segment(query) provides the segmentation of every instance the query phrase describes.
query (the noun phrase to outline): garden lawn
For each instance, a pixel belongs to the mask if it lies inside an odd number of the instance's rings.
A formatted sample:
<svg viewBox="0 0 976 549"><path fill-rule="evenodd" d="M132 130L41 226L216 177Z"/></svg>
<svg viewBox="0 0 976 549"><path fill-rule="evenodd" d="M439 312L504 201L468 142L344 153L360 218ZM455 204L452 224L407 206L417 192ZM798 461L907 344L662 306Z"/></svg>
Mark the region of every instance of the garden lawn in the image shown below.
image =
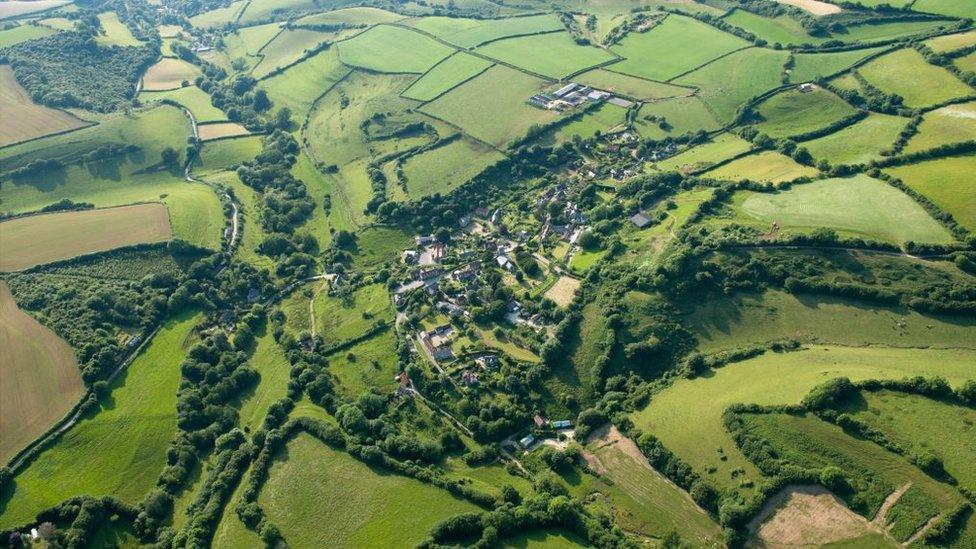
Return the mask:
<svg viewBox="0 0 976 549"><path fill-rule="evenodd" d="M465 138L458 138L447 144L410 157L405 162L403 169L406 179L406 193L412 199L417 199L437 193L446 194L479 174L486 168L504 157L501 153L481 143Z"/></svg>
<svg viewBox="0 0 976 549"><path fill-rule="evenodd" d="M33 139L54 133L64 132L83 127L90 124L65 111L44 106L33 102L24 88L17 82L9 65L0 65L0 118L3 122L0 126L0 147Z"/></svg>
<svg viewBox="0 0 976 549"><path fill-rule="evenodd" d="M900 179L906 184L931 200L941 208L951 214L956 221L971 231L976 231L976 181L972 178L976 170L976 156L964 156L932 160L886 169L885 172Z"/></svg>
<svg viewBox="0 0 976 549"><path fill-rule="evenodd" d="M593 69L574 78L575 82L598 89L642 101L661 99L690 95L693 90L686 88L644 79L604 69Z"/></svg>
<svg viewBox="0 0 976 549"><path fill-rule="evenodd" d="M818 87L812 91L804 92L794 89L779 93L762 102L756 109L762 121L755 125L757 130L773 138L785 137L803 134L824 128L856 113L856 110L839 97L826 89Z"/></svg>
<svg viewBox="0 0 976 549"><path fill-rule="evenodd" d="M828 77L845 70L864 59L886 49L886 47L822 53L799 53L794 55L794 65L790 73L790 82L799 84L812 81L819 77Z"/></svg>
<svg viewBox="0 0 976 549"><path fill-rule="evenodd" d="M563 24L555 14L542 14L522 17L513 17L497 19L470 19L438 16L421 18L411 22L412 26L436 36L448 42L464 48L471 48L485 43L503 38L564 30Z"/></svg>
<svg viewBox="0 0 976 549"><path fill-rule="evenodd" d="M182 82L192 83L201 73L197 67L181 59L169 58L162 58L160 61L150 67L143 78L143 91L155 91L170 90L182 87Z"/></svg>
<svg viewBox="0 0 976 549"><path fill-rule="evenodd" d="M949 243L953 241L952 235L906 194L883 182L861 174L846 178L833 178L795 186L788 190L774 193L738 192L733 199L737 215L736 220L762 228L769 228L774 221L785 231L809 231L819 228L831 228L844 235L903 244L908 241L924 243Z"/></svg>
<svg viewBox="0 0 976 549"><path fill-rule="evenodd" d="M687 172L705 169L709 166L750 150L752 145L748 142L731 133L724 133L715 137L710 141L687 150L679 154L661 161L654 165L661 170L676 170Z"/></svg>
<svg viewBox="0 0 976 549"><path fill-rule="evenodd" d="M742 39L691 18L672 14L646 33L630 33L610 49L625 59L611 66L613 71L653 80L668 80L692 70L720 56L751 45Z"/></svg>
<svg viewBox="0 0 976 549"><path fill-rule="evenodd" d="M566 32L559 32L511 38L492 42L478 48L477 52L543 76L555 79L561 79L584 70L613 60L614 56L604 50L594 47L578 45Z"/></svg>
<svg viewBox="0 0 976 549"><path fill-rule="evenodd" d="M181 376L180 363L184 358L191 332L200 319L199 315L187 312L169 320L136 359L110 386L111 395L101 400L102 408L70 429L15 477L13 486L0 497L0 527L9 528L32 520L35 514L73 496L88 495L98 496L111 495L134 505L155 485L157 477L166 464L166 450L177 430L176 395Z"/></svg>
<svg viewBox="0 0 976 549"><path fill-rule="evenodd" d="M799 164L791 158L775 151L762 151L740 158L702 174L706 177L725 180L749 180L753 181L779 183L796 180L801 177L815 177L820 172L815 168Z"/></svg>
<svg viewBox="0 0 976 549"><path fill-rule="evenodd" d="M337 45L341 60L346 64L375 71L393 73L424 73L440 61L452 53L452 49L421 33L398 27L381 25L372 28L367 31Z"/></svg>
<svg viewBox="0 0 976 549"><path fill-rule="evenodd" d="M976 140L976 101L962 104L949 105L936 110L925 113L916 135L910 139L903 152L907 154L931 149L942 145L966 141Z"/></svg>
<svg viewBox="0 0 976 549"><path fill-rule="evenodd" d="M858 72L871 84L887 93L900 95L904 100L905 105L912 108L920 108L940 103L952 99L973 94L974 90L959 80L945 69L927 63L920 53L910 47L881 56L858 68Z"/></svg>
<svg viewBox="0 0 976 549"><path fill-rule="evenodd" d="M861 164L882 158L881 152L891 149L899 135L908 123L909 119L897 116L874 113L870 113L867 118L828 135L801 143L817 161L825 160L832 165L846 165Z"/></svg>
<svg viewBox="0 0 976 549"><path fill-rule="evenodd" d="M429 101L452 89L462 83L476 76L491 66L491 62L464 52L458 52L438 63L402 93L406 97L422 101Z"/></svg>

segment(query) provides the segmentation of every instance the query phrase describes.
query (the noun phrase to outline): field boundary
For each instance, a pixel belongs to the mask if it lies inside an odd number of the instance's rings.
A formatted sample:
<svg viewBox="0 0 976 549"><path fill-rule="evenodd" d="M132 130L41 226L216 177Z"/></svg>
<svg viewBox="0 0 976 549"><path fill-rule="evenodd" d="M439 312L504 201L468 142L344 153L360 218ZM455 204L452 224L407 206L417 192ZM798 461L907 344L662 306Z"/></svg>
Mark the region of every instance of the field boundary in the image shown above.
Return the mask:
<svg viewBox="0 0 976 549"><path fill-rule="evenodd" d="M99 122L87 120L79 117L70 112L59 107L52 107L45 105L41 105L48 108L60 111L86 124L75 128L73 128L59 131L11 143L0 145L0 151L8 148L33 142L41 139L63 135L71 133L96 126L100 124Z"/></svg>
<svg viewBox="0 0 976 549"><path fill-rule="evenodd" d="M700 69L715 62L738 52L752 48L767 49L770 48L761 48L751 43L750 45L730 51L715 58L705 62L673 77L665 81L666 84L670 84L677 79L683 77ZM678 83L673 85L679 85Z"/></svg>
<svg viewBox="0 0 976 549"><path fill-rule="evenodd" d="M400 97L420 102L418 109L429 103L433 102L461 86L476 78L491 68L495 66L493 62L481 70L451 87L445 90L428 100L420 100L404 95L411 88L433 69L448 59L459 53L467 53L459 51L454 54L450 55L439 62L426 72L421 74L414 82L399 94Z"/></svg>

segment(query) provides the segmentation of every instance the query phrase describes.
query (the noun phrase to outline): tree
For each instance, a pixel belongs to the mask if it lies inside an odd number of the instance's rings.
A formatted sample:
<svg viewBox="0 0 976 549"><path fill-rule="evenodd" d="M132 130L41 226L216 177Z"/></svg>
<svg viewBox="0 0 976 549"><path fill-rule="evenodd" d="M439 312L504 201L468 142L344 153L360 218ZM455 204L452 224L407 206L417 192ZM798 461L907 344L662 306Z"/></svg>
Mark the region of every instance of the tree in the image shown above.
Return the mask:
<svg viewBox="0 0 976 549"><path fill-rule="evenodd" d="M161 151L161 155L162 163L167 166L176 166L178 162L179 158L179 152L171 147L167 147Z"/></svg>

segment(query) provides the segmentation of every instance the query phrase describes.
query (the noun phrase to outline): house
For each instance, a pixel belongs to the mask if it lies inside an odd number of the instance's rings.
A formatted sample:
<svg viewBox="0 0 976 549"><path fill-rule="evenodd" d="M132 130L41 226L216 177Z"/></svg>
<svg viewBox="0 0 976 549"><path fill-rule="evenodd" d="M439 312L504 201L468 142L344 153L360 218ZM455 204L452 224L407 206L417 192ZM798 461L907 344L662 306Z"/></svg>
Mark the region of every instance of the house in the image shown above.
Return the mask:
<svg viewBox="0 0 976 549"><path fill-rule="evenodd" d="M478 377L477 373L470 371L463 371L461 378L462 385L470 386L474 385L478 383Z"/></svg>
<svg viewBox="0 0 976 549"><path fill-rule="evenodd" d="M600 102L606 100L611 95L605 91L593 90L586 95L587 99L593 102Z"/></svg>
<svg viewBox="0 0 976 549"><path fill-rule="evenodd" d="M418 262L419 256L418 252L415 250L405 250L402 255L402 259L404 263L409 264L414 264Z"/></svg>
<svg viewBox="0 0 976 549"><path fill-rule="evenodd" d="M400 372L394 379L397 384L396 396L410 396L412 393L412 384L406 372Z"/></svg>
<svg viewBox="0 0 976 549"><path fill-rule="evenodd" d="M478 365L485 369L497 369L499 365L499 358L495 355L483 355L476 358L475 361Z"/></svg>
<svg viewBox="0 0 976 549"><path fill-rule="evenodd" d="M555 429L567 429L572 427L572 420L560 420L551 422L551 426Z"/></svg>
<svg viewBox="0 0 976 549"><path fill-rule="evenodd" d="M646 227L651 223L651 219L646 215L642 212L639 212L629 217L629 221L633 224L639 229L642 229Z"/></svg>
<svg viewBox="0 0 976 549"><path fill-rule="evenodd" d="M804 83L800 84L798 88L800 92L805 93L815 91L816 87L813 83L812 83L806 82L808 83Z"/></svg>
<svg viewBox="0 0 976 549"><path fill-rule="evenodd" d="M530 434L520 439L518 443L522 448L527 449L535 442L535 436L532 434Z"/></svg>
<svg viewBox="0 0 976 549"><path fill-rule="evenodd" d="M436 305L437 308L450 316L454 318L464 316L467 314L464 309L454 304L442 301L438 301Z"/></svg>
<svg viewBox="0 0 976 549"><path fill-rule="evenodd" d="M470 216L466 215L462 216L459 220L459 225L462 229L463 228L467 226L472 222L472 218Z"/></svg>
<svg viewBox="0 0 976 549"><path fill-rule="evenodd" d="M477 217L483 219L488 217L490 212L487 208L483 207L478 207L480 208L475 209L474 214Z"/></svg>
<svg viewBox="0 0 976 549"><path fill-rule="evenodd" d="M504 255L500 255L495 259L500 267L510 272L515 272L515 266L513 262L509 258Z"/></svg>
<svg viewBox="0 0 976 549"><path fill-rule="evenodd" d="M419 235L415 237L415 241L417 246L425 246L434 242L436 238L432 235L428 235L424 236L423 235Z"/></svg>
<svg viewBox="0 0 976 549"><path fill-rule="evenodd" d="M536 427L536 428L540 429L545 428L549 421L542 417L538 414L534 414L533 421Z"/></svg>

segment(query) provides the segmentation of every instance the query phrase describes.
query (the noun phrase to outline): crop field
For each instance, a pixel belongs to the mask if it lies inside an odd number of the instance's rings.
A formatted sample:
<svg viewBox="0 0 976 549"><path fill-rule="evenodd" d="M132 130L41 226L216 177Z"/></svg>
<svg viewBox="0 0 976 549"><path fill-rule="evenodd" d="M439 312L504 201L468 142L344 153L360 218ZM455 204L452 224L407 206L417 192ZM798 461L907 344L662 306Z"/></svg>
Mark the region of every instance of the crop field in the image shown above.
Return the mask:
<svg viewBox="0 0 976 549"><path fill-rule="evenodd" d="M779 93L762 102L756 109L761 121L756 126L757 130L773 138L786 137L806 133L824 128L856 113L855 109L840 98L828 90L819 87L809 92L802 92L796 89Z"/></svg>
<svg viewBox="0 0 976 549"><path fill-rule="evenodd" d="M104 34L97 37L97 42L104 46L139 46L143 44L134 37L128 27L123 23L119 19L115 12L103 12L98 15L99 20Z"/></svg>
<svg viewBox="0 0 976 549"><path fill-rule="evenodd" d="M719 30L691 18L673 15L669 15L665 20L646 33L631 33L612 48L613 52L626 59L612 65L612 70L652 80L665 81L690 71L710 61L736 50L750 45L745 40ZM648 63L646 59L655 59L655 63Z"/></svg>
<svg viewBox="0 0 976 549"><path fill-rule="evenodd" d="M642 101L688 96L692 93L691 89L653 81L603 69L595 69L575 77L574 81L584 85L608 91L612 93Z"/></svg>
<svg viewBox="0 0 976 549"><path fill-rule="evenodd" d="M395 22L404 19L402 15L378 8L368 7L351 7L307 16L295 21L299 25L344 24L351 24L355 25L362 24L368 25Z"/></svg>
<svg viewBox="0 0 976 549"><path fill-rule="evenodd" d="M338 35L334 33L327 33L298 28L284 31L278 34L260 50L261 60L252 71L252 75L256 78L263 78L277 69L285 67L297 61L324 42L332 41Z"/></svg>
<svg viewBox="0 0 976 549"><path fill-rule="evenodd" d="M1 65L0 70L0 117L5 121L0 127L0 147L29 140L53 133L64 132L90 125L67 112L34 103L26 92L16 80L9 65Z"/></svg>
<svg viewBox="0 0 976 549"><path fill-rule="evenodd" d="M38 511L51 507L69 497L86 494L112 495L132 504L137 503L155 482L166 463L166 449L176 431L176 393L180 378L180 365L193 329L201 317L188 312L168 321L136 359L111 385L111 396L102 402L102 408L67 431L54 446L44 451L25 469L15 477L13 488L0 498L0 527L7 528L31 520Z"/></svg>
<svg viewBox="0 0 976 549"><path fill-rule="evenodd" d="M807 11L814 15L827 15L835 13L839 13L843 10L839 6L817 0L778 0L780 3L792 5L798 7Z"/></svg>
<svg viewBox="0 0 976 549"><path fill-rule="evenodd" d="M737 221L755 225L760 228L768 228L776 221L783 231L804 231L824 227L835 229L839 233L863 238L901 243L909 241L937 243L947 243L953 240L949 232L908 196L890 185L864 175L830 179L795 186L789 190L773 193L739 192L734 199Z"/></svg>
<svg viewBox="0 0 976 549"><path fill-rule="evenodd" d="M0 49L29 40L31 40L54 34L54 30L45 26L23 24L12 28L4 30L0 30ZM9 70L5 66L4 71Z"/></svg>
<svg viewBox="0 0 976 549"><path fill-rule="evenodd" d="M462 52L457 52L439 63L421 77L403 93L404 97L421 101L430 101L460 84L476 76L490 67L492 63L481 58Z"/></svg>
<svg viewBox="0 0 976 549"><path fill-rule="evenodd" d="M495 66L421 108L423 112L461 127L465 132L479 140L500 147L515 139L523 136L530 126L551 121L557 116L554 112L535 108L525 103L525 99L542 89L546 85L544 81L504 66ZM484 101L484 97L489 93L493 94L492 101Z"/></svg>
<svg viewBox="0 0 976 549"><path fill-rule="evenodd" d="M768 352L764 355L717 369L712 376L678 381L654 397L648 406L631 417L636 426L660 439L666 447L719 487L749 492L740 486L742 480L763 478L761 474L741 453L722 424L722 414L728 406L738 403L774 405L799 403L812 388L826 380L843 376L855 381L867 379L898 379L911 376L945 376L952 384L959 384L972 376L972 365L976 359L976 350L952 350L897 349L878 347L834 347L821 345L795 352L780 354ZM746 473L732 477L734 469L742 469Z"/></svg>
<svg viewBox="0 0 976 549"><path fill-rule="evenodd" d="M955 51L971 46L976 45L976 31L968 31L959 33L939 36L925 41L924 44L937 53L943 53Z"/></svg>
<svg viewBox="0 0 976 549"><path fill-rule="evenodd" d="M169 90L182 87L184 82L192 83L201 73L199 69L183 60L171 58L164 58L148 69L143 79L143 91L156 91Z"/></svg>
<svg viewBox="0 0 976 549"><path fill-rule="evenodd" d="M924 114L923 121L918 128L918 132L908 143L904 150L906 154L927 150L947 144L965 141L976 140L976 102L950 105Z"/></svg>
<svg viewBox="0 0 976 549"><path fill-rule="evenodd" d="M199 140L204 141L250 135L251 132L241 125L233 122L217 122L213 123L202 124L198 125Z"/></svg>
<svg viewBox="0 0 976 549"><path fill-rule="evenodd" d="M349 73L350 69L340 62L337 48L330 48L311 57L275 76L262 81L262 88L266 90L269 96L278 106L290 108L295 114L307 114L313 102Z"/></svg>
<svg viewBox="0 0 976 549"><path fill-rule="evenodd" d="M8 0L0 3L0 20L4 19L17 17L29 14L48 10L69 4L71 0Z"/></svg>
<svg viewBox="0 0 976 549"><path fill-rule="evenodd" d="M948 100L973 94L973 90L944 69L930 64L916 50L905 48L882 56L858 68L858 72L870 83L883 91L900 95L904 100L906 106L914 108L924 107L940 103Z"/></svg>
<svg viewBox="0 0 976 549"><path fill-rule="evenodd" d="M502 159L503 155L481 143L468 139L457 139L446 145L412 156L405 162L403 169L406 179L406 193L410 198L417 199L437 193L446 194L476 175L495 162Z"/></svg>
<svg viewBox="0 0 976 549"><path fill-rule="evenodd" d="M812 36L806 32L798 20L786 15L779 16L774 18L765 17L742 9L736 9L722 19L726 22L752 33L758 37L765 40L770 44L793 45L806 44L815 45L825 42L829 38Z"/></svg>
<svg viewBox="0 0 976 549"><path fill-rule="evenodd" d="M729 55L677 79L673 83L700 88L700 97L712 110L720 121L727 123L733 120L737 110L749 100L781 85L782 68L788 56L786 52L757 48L749 48Z"/></svg>
<svg viewBox="0 0 976 549"><path fill-rule="evenodd" d="M972 175L976 169L976 156L951 157L886 169L885 172L900 179L906 184L931 200L940 207L952 215L957 222L972 231L976 231L976 187L972 183Z"/></svg>
<svg viewBox="0 0 976 549"><path fill-rule="evenodd" d="M20 270L37 265L95 252L142 243L158 242L168 240L172 233L166 207L159 203L147 203L130 206L70 212L44 214L17 218L0 223L0 246L4 251L0 261L0 271L5 272Z"/></svg>
<svg viewBox="0 0 976 549"><path fill-rule="evenodd" d="M803 142L802 146L806 148L817 161L826 160L833 165L860 164L882 158L881 152L892 148L900 133L908 123L908 119L896 116L877 113L869 113L868 117L854 124L822 137L809 141Z"/></svg>
<svg viewBox="0 0 976 549"><path fill-rule="evenodd" d="M809 295L795 295L776 290L771 290L761 294L742 294L704 302L685 315L684 322L696 336L703 351L709 352L766 343L775 340L791 338L810 343L826 343L850 346L883 345L893 347L976 348L976 322L950 317L924 315L906 308L881 306L848 299Z"/></svg>
<svg viewBox="0 0 976 549"><path fill-rule="evenodd" d="M794 180L800 177L815 177L820 172L815 168L799 164L791 158L775 151L763 151L739 158L703 174L706 177L728 180L748 180L762 182L780 183Z"/></svg>
<svg viewBox="0 0 976 549"><path fill-rule="evenodd" d="M476 51L487 56L549 78L561 79L591 67L605 63L614 59L612 55L598 48L578 45L566 32L541 34L500 40L479 47Z"/></svg>
<svg viewBox="0 0 976 549"><path fill-rule="evenodd" d="M661 170L679 170L685 172L703 170L716 163L751 150L751 144L735 135L730 133L723 133L716 137L710 142L697 146L679 154L657 163L656 167Z"/></svg>
<svg viewBox="0 0 976 549"><path fill-rule="evenodd" d="M485 20L455 18L451 17L425 17L412 22L412 26L463 48L471 48L491 41L514 36L531 35L548 32L562 31L564 28L560 20L553 14Z"/></svg>
<svg viewBox="0 0 976 549"><path fill-rule="evenodd" d="M149 103L166 99L175 102L189 110L198 123L218 122L227 120L226 114L212 104L210 95L196 86L192 85L174 90L155 92L148 91L140 93L139 99L145 103Z"/></svg>
<svg viewBox="0 0 976 549"><path fill-rule="evenodd" d="M17 306L6 283L0 280L0 376L5 380L0 389L0 461L7 463L10 458L67 413L85 392L74 351L70 345Z"/></svg>
<svg viewBox="0 0 976 549"><path fill-rule="evenodd" d="M420 33L399 27L382 25L373 27L367 31L337 45L341 61L346 64L379 72L396 73L424 73L453 52L450 48Z"/></svg>
<svg viewBox="0 0 976 549"><path fill-rule="evenodd" d="M646 103L641 106L635 124L642 136L652 138L661 138L668 135L680 135L701 129L712 131L719 129L722 125L707 108L699 97L682 97ZM651 121L649 117L655 117L659 120L663 119L667 125L662 129L660 122Z"/></svg>

